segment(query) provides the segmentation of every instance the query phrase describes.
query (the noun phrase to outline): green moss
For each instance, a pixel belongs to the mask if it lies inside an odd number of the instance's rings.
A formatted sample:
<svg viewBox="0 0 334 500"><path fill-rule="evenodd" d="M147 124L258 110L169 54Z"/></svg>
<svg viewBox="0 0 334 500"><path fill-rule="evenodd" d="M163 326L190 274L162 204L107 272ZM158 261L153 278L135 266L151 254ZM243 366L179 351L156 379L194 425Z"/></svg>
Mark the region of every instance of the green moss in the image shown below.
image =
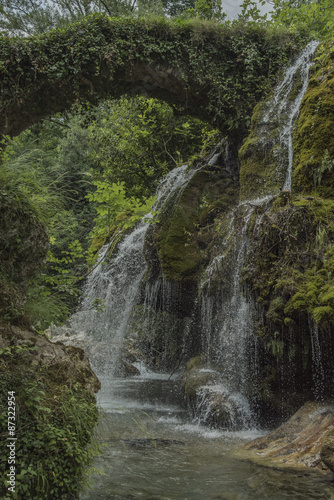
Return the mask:
<svg viewBox="0 0 334 500"><path fill-rule="evenodd" d="M246 140L240 149L239 153L240 167L240 200L250 200L278 193L284 182L285 176L285 168L279 165L278 159L281 153L281 148L279 140L279 124L272 120L263 127L263 117L267 111L268 103L259 103L255 108L253 113L250 132Z"/></svg>
<svg viewBox="0 0 334 500"><path fill-rule="evenodd" d="M259 302L265 307L267 320L276 328L283 324L287 325L296 323L300 314L309 315L321 326L334 325L334 244L334 201L315 198L294 197L286 204L281 202L283 192L272 205L271 209L263 216L258 231L250 233L252 240L252 250L249 254L244 269L244 276L252 285L257 292ZM260 215L259 211L256 216Z"/></svg>
<svg viewBox="0 0 334 500"><path fill-rule="evenodd" d="M301 104L298 122L293 136L294 152L293 175L293 189L298 192L307 194L314 193L323 197L332 198L334 191L334 177L333 173L334 147L333 133L334 123L334 62L332 56L332 52L334 45L334 40L330 40L318 48L316 55L315 64L311 71L310 79L307 91Z"/></svg>
<svg viewBox="0 0 334 500"><path fill-rule="evenodd" d="M196 172L181 193L177 191L165 206L160 216L160 224L156 225L154 232L154 240L163 273L166 279L178 281L196 280L199 272L207 258L207 248L212 239L213 223L218 215L237 201L238 187L236 181L223 170L210 167L206 170L202 169Z"/></svg>

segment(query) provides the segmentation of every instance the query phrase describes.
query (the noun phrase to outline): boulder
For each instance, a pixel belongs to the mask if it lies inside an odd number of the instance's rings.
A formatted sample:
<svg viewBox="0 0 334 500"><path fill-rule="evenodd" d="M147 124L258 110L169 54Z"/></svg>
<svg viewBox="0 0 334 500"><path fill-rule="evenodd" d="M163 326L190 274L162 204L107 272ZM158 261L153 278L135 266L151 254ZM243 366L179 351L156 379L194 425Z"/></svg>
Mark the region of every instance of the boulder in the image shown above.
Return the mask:
<svg viewBox="0 0 334 500"><path fill-rule="evenodd" d="M219 428L238 429L244 428L248 426L251 420L251 413L247 399L240 393L231 391L217 368L207 365L202 357L194 357L187 364L185 373L183 379L183 383L186 402L191 409L194 417L199 420L202 424Z"/></svg>
<svg viewBox="0 0 334 500"><path fill-rule="evenodd" d="M66 346L60 342L53 343L44 335L39 334L35 331L26 329L18 326L9 326L5 323L0 321L0 345L2 349L13 350L18 353L24 353L24 365L21 370L26 366L33 368L35 372L48 379L59 386L63 385L70 386L78 382L92 395L100 389L100 383L97 377L90 367L90 364L84 352L80 347Z"/></svg>
<svg viewBox="0 0 334 500"><path fill-rule="evenodd" d="M236 452L237 456L250 459L265 466L295 468L301 469L306 468L315 468L319 470L328 471L328 468L333 470L334 458L334 433L330 430L334 429L334 403L325 404L314 402L308 402L301 408L285 423L280 426L274 431L267 435L256 439L240 447Z"/></svg>

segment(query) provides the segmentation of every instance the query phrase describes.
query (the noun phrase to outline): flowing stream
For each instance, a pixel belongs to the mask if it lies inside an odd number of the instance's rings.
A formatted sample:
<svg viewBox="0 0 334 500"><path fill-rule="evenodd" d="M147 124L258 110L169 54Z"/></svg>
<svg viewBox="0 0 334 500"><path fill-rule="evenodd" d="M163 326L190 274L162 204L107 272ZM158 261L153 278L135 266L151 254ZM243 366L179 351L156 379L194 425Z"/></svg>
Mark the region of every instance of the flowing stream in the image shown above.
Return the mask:
<svg viewBox="0 0 334 500"><path fill-rule="evenodd" d="M180 397L180 380L176 374L170 379L169 374L156 374L143 370L142 375L126 379L115 378L111 381L102 379L102 389L98 395L98 400L105 412L97 429L98 439L106 444L103 452L93 465L100 471L92 477L93 487L80 495L81 500L217 500L278 500L289 499L293 500L334 499L334 484L319 473L308 471L293 472L262 467L235 457L232 453L233 448L260 435L261 431L255 429L237 432L215 430L202 426L195 420L190 420Z"/></svg>

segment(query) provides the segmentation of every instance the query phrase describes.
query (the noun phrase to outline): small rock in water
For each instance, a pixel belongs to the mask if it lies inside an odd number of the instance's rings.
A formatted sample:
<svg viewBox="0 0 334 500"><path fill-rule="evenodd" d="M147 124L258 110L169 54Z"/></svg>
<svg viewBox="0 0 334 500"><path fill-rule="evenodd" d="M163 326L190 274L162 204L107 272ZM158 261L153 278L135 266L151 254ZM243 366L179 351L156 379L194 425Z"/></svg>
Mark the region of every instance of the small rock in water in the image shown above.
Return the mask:
<svg viewBox="0 0 334 500"><path fill-rule="evenodd" d="M183 445L186 444L182 441L157 438L141 438L137 439L121 439L120 441L128 446L134 447L137 448L142 448L152 446L156 447L157 446Z"/></svg>

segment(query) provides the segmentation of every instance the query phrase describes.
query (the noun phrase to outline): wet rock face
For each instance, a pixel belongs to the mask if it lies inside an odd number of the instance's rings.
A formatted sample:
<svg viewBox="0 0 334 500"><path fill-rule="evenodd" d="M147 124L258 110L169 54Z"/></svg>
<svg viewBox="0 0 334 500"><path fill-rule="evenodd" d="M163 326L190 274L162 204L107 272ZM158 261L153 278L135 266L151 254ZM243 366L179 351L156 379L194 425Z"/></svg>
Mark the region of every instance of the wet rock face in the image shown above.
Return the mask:
<svg viewBox="0 0 334 500"><path fill-rule="evenodd" d="M291 467L303 468L308 467L323 470L334 470L334 447L333 430L328 434L328 429L333 429L334 423L334 405L309 402L299 410L285 423L268 435L257 439L243 446L240 450L245 457L257 462L268 466Z"/></svg>

